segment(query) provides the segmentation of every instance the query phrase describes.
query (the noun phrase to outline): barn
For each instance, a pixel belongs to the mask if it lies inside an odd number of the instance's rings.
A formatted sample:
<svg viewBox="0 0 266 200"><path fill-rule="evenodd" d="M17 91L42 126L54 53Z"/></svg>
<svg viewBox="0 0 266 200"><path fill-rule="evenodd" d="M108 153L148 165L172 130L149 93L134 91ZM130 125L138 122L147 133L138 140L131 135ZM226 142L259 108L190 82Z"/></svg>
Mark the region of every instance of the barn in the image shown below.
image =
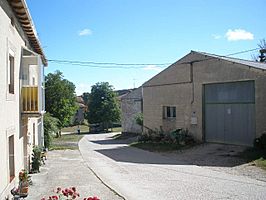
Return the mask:
<svg viewBox="0 0 266 200"><path fill-rule="evenodd" d="M188 129L191 134L199 141L212 142L252 146L254 139L262 135L266 128L266 64L262 63L200 52L192 51L191 52L143 84L143 105L144 127L154 130L172 131L181 128Z"/></svg>

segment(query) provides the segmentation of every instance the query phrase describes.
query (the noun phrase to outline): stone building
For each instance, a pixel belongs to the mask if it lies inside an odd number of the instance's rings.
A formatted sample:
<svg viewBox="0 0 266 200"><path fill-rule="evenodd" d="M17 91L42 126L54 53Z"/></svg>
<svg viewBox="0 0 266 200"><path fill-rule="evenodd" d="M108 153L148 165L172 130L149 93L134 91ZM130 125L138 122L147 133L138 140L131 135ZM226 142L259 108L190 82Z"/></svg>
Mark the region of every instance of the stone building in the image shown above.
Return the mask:
<svg viewBox="0 0 266 200"><path fill-rule="evenodd" d="M142 113L142 87L140 87L138 88L133 90L121 98L121 102L122 120L122 132L129 133L141 133L142 131L142 127L136 123L136 116L140 113Z"/></svg>
<svg viewBox="0 0 266 200"><path fill-rule="evenodd" d="M236 144L252 146L255 138L260 136L266 129L266 89L265 85L266 81L266 64L257 62L192 51L192 52L185 56L151 79L143 84L143 103L144 125L149 128L167 131L171 131L180 128L188 129L191 134L199 141L214 142L232 144Z"/></svg>

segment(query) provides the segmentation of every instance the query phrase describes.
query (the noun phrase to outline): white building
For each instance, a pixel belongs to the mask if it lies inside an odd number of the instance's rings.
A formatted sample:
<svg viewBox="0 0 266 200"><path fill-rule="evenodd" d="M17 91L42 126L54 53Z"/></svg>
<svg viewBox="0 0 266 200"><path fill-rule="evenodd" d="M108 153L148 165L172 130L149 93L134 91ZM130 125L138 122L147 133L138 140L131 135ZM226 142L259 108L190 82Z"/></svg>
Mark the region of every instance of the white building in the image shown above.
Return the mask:
<svg viewBox="0 0 266 200"><path fill-rule="evenodd" d="M26 4L25 0L0 0L0 75L1 79L0 84L0 153L0 199L8 199L11 189L18 184L18 175L21 169L25 169L29 170L32 149L34 145L43 146L43 124L44 102L43 73L43 67L48 65L38 39L35 29Z"/></svg>

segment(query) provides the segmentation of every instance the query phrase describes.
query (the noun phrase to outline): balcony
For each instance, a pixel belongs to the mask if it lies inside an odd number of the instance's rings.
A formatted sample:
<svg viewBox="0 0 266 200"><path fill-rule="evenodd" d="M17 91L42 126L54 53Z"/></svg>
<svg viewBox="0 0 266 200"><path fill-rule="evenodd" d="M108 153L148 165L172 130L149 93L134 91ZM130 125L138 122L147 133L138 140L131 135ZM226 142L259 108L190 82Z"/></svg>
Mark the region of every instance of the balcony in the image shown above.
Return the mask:
<svg viewBox="0 0 266 200"><path fill-rule="evenodd" d="M42 109L40 109L41 107L40 102L41 104L41 101L39 97L40 96L39 91L40 93L38 86L23 86L22 89L21 98L22 96L22 113L25 114L41 114Z"/></svg>

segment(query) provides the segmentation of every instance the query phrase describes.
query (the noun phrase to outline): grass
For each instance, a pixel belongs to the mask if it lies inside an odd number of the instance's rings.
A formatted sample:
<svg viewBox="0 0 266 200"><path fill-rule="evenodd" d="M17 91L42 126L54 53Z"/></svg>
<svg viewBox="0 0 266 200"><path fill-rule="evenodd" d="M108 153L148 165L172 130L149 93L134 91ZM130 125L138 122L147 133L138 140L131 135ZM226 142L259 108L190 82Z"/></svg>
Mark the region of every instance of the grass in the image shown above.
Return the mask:
<svg viewBox="0 0 266 200"><path fill-rule="evenodd" d="M254 161L255 165L265 170L266 170L266 159L265 158L262 158L258 159Z"/></svg>
<svg viewBox="0 0 266 200"><path fill-rule="evenodd" d="M249 148L244 151L238 154L238 158L239 157L247 161L248 162L252 162L257 166L265 170L266 170L266 149L250 148Z"/></svg>
<svg viewBox="0 0 266 200"><path fill-rule="evenodd" d="M115 127L111 129L110 127L109 131L112 132L122 132L122 127Z"/></svg>
<svg viewBox="0 0 266 200"><path fill-rule="evenodd" d="M78 149L78 142L83 136L84 135L70 134L66 134L68 135L63 135L59 138L53 138L52 143L50 149L51 150L65 150L67 149L74 150Z"/></svg>
<svg viewBox="0 0 266 200"><path fill-rule="evenodd" d="M135 142L130 144L130 146L153 152L169 152L178 150L183 149L188 147L172 143L153 142L149 142Z"/></svg>
<svg viewBox="0 0 266 200"><path fill-rule="evenodd" d="M71 127L66 127L61 129L62 132L66 132L77 133L77 130L78 126L69 126ZM80 125L80 129L81 133L85 132L89 132L89 127L86 125Z"/></svg>
<svg viewBox="0 0 266 200"><path fill-rule="evenodd" d="M78 126L77 125L75 126L65 127L61 129L62 132L66 132L77 133L77 130ZM80 125L80 129L81 133L88 133L89 131L89 126L87 125ZM120 132L122 131L122 127L115 127L111 129L110 127L108 131L113 132Z"/></svg>

